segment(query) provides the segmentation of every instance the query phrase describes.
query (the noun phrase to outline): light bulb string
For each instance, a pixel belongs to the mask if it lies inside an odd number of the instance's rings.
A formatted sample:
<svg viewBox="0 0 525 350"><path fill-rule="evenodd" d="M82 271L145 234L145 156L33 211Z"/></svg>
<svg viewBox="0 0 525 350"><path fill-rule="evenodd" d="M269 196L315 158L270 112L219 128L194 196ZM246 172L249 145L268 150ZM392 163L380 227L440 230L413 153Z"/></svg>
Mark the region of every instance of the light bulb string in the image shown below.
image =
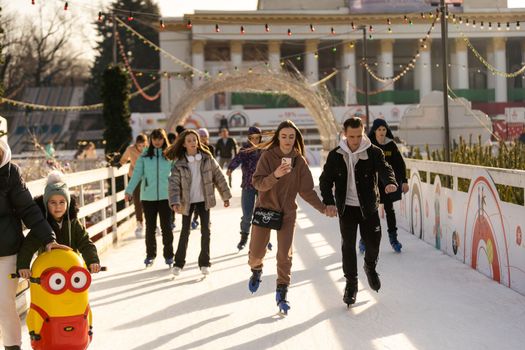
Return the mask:
<svg viewBox="0 0 525 350"><path fill-rule="evenodd" d="M119 35L117 31L116 36L117 42L119 47L119 51L124 61L125 66L137 90L143 98L149 101L154 101L160 97L161 93L161 88L159 91L156 95L152 96L146 94L138 82L132 70L128 59L126 55L124 47Z"/></svg>

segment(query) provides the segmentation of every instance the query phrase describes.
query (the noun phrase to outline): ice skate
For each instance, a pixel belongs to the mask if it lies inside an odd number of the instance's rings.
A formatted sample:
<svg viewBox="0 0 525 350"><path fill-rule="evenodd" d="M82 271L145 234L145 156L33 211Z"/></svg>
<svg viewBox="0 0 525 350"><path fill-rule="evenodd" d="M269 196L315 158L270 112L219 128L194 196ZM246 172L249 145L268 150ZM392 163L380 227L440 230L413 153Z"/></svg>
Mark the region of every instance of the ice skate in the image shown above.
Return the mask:
<svg viewBox="0 0 525 350"><path fill-rule="evenodd" d="M144 261L145 267L147 268L152 266L154 262L155 258L153 258L147 257Z"/></svg>
<svg viewBox="0 0 525 350"><path fill-rule="evenodd" d="M249 289L251 293L255 293L259 287L261 280L262 270L256 270L252 269L252 275L249 280Z"/></svg>
<svg viewBox="0 0 525 350"><path fill-rule="evenodd" d="M198 219L197 221L196 219L192 221L191 224L191 229L193 229L193 230L197 228L199 225Z"/></svg>
<svg viewBox="0 0 525 350"><path fill-rule="evenodd" d="M365 264L364 266L364 270L367 277L368 283L371 289L377 292L378 292L381 287L381 281L380 283L379 275L376 271L374 266L369 267L369 266Z"/></svg>
<svg viewBox="0 0 525 350"><path fill-rule="evenodd" d="M279 313L283 315L287 315L290 308L289 302L286 299L288 289L287 285L282 284L277 286L276 291L276 302L279 309Z"/></svg>
<svg viewBox="0 0 525 350"><path fill-rule="evenodd" d="M362 239L360 239L359 244L359 250L360 254L364 254L366 249L364 242Z"/></svg>
<svg viewBox="0 0 525 350"><path fill-rule="evenodd" d="M401 253L402 245L397 239L398 238L390 238L390 243L392 247L396 253Z"/></svg>
<svg viewBox="0 0 525 350"><path fill-rule="evenodd" d="M175 277L180 275L182 268L178 267L179 266L174 266L172 270L173 277L174 275Z"/></svg>
<svg viewBox="0 0 525 350"><path fill-rule="evenodd" d="M135 234L136 238L141 238L143 237L143 233L144 227L142 223L143 222L137 222L137 225L135 230Z"/></svg>
<svg viewBox="0 0 525 350"><path fill-rule="evenodd" d="M245 245L246 246L248 238L248 233L244 232L240 232L241 236L239 243L237 244L237 248L239 251L243 249L244 249Z"/></svg>
<svg viewBox="0 0 525 350"><path fill-rule="evenodd" d="M355 303L356 301L356 297L358 289L358 282L356 277L355 279L347 280L344 293L343 300L345 304L349 307Z"/></svg>

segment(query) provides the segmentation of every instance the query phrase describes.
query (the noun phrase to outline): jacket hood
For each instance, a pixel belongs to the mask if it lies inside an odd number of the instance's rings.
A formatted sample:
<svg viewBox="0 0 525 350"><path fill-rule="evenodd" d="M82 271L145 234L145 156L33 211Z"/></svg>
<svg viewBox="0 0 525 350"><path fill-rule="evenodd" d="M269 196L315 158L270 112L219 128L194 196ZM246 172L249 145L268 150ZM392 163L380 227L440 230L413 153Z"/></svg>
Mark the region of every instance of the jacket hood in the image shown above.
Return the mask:
<svg viewBox="0 0 525 350"><path fill-rule="evenodd" d="M371 128L368 134L368 136L372 143L376 144L374 145L379 145L379 144L376 138L375 133L378 128L382 126L385 127L387 131L386 134L385 144L386 144L390 142L389 140L393 140L394 138L393 134L390 127L389 126L384 119L375 119Z"/></svg>
<svg viewBox="0 0 525 350"><path fill-rule="evenodd" d="M78 215L78 210L76 200L74 196L71 196L71 197L68 209L69 213L69 217L70 221L77 219ZM42 212L45 218L47 214L46 207L46 205L45 207L43 196L38 196L34 198L34 200ZM53 220L52 218L48 218L48 221Z"/></svg>
<svg viewBox="0 0 525 350"><path fill-rule="evenodd" d="M3 153L2 159L0 159L0 168L2 167L11 161L11 150L7 142L0 138L0 149L2 149Z"/></svg>
<svg viewBox="0 0 525 350"><path fill-rule="evenodd" d="M351 151L346 141L346 138L342 138L339 144L339 145L342 150L350 155L356 155L365 151L370 147L372 143L370 139L365 135L364 134L359 147L355 152Z"/></svg>

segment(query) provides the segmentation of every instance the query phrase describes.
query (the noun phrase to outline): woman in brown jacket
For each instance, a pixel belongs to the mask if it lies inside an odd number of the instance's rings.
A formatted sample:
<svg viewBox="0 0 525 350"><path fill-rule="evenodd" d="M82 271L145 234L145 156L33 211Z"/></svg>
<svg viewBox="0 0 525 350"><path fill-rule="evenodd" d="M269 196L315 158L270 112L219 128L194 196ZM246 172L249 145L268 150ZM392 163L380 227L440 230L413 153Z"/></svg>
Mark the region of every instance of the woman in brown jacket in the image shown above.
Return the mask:
<svg viewBox="0 0 525 350"><path fill-rule="evenodd" d="M203 276L209 274L210 260L210 209L216 205L215 188L217 188L224 203L224 207L228 207L231 196L230 190L223 174L217 162L206 147L201 144L198 133L193 130L185 130L176 140L175 144L168 148L165 153L167 158L175 161L172 167L168 188L170 205L175 212L183 214L182 227L175 259L174 267L172 272L175 276L179 275L185 263L192 213L198 212L201 222L201 250L198 263Z"/></svg>
<svg viewBox="0 0 525 350"><path fill-rule="evenodd" d="M264 150L260 158L251 182L258 191L258 197L255 207L273 210L282 213L282 226L277 232L277 275L276 301L281 312L286 314L289 306L286 300L287 290L290 283L292 260L292 245L295 226L297 205L295 201L298 193L306 201L321 213L325 213L326 207L319 198L315 191L312 176L305 159L305 148L302 135L296 126L292 121L288 120L280 124L271 140L258 146ZM258 289L261 279L264 258L270 237L270 228L259 226L254 222L251 232L249 259L252 275L249 281L249 288L252 293Z"/></svg>

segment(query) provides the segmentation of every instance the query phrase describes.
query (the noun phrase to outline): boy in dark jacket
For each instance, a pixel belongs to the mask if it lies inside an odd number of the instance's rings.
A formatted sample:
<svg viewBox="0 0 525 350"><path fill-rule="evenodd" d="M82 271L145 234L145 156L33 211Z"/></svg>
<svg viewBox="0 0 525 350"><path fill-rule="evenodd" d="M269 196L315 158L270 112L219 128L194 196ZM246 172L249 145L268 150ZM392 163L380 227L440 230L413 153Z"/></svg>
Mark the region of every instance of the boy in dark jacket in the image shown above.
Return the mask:
<svg viewBox="0 0 525 350"><path fill-rule="evenodd" d="M22 222L33 231L36 239L49 250L53 248L66 248L57 244L51 228L32 199L31 195L22 178L19 167L11 162L11 150L6 140L0 138L0 271L0 332L2 336L4 345L7 350L20 350L21 340L21 330L20 319L16 306L16 295L18 283L18 279L12 279L8 276L16 271L16 257L24 239L22 227Z"/></svg>
<svg viewBox="0 0 525 350"><path fill-rule="evenodd" d="M70 197L68 189L59 172L53 172L49 175L47 184L43 196L38 196L35 200L55 233L59 243L69 246L75 251L80 252L91 273L96 273L100 271L100 264L96 248L85 228L77 217L78 210L75 199ZM17 257L17 269L21 277L30 278L30 266L31 260L35 252L42 248L41 242L35 237L33 231L30 231L23 244Z"/></svg>
<svg viewBox="0 0 525 350"><path fill-rule="evenodd" d="M389 164L385 161L383 153L378 147L373 145L363 132L364 128L361 119L353 117L344 121L344 130L345 136L337 147L329 153L321 175L319 185L323 202L327 207L327 215L338 214L342 241L342 248L343 272L347 280L343 300L348 306L355 303L358 288L356 247L356 236L358 227L362 238L367 246L365 257L364 270L370 287L377 292L381 288L381 283L376 268L378 258L381 235L381 229L378 211L379 200L378 195L378 177L387 194L397 191L397 185L393 171ZM333 189L335 184L335 199Z"/></svg>
<svg viewBox="0 0 525 350"><path fill-rule="evenodd" d="M398 241L397 236L396 218L393 203L401 199L402 193L408 192L409 188L406 176L406 166L402 156L396 144L391 130L385 120L381 119L375 119L368 136L373 144L382 149L386 162L390 164L394 171L396 180L400 186L398 188L396 192L388 194L385 193L383 186L379 186L380 199L380 203L383 203L387 222L390 244L397 253L401 252L402 244ZM359 248L362 253L366 248L362 238L359 243Z"/></svg>

